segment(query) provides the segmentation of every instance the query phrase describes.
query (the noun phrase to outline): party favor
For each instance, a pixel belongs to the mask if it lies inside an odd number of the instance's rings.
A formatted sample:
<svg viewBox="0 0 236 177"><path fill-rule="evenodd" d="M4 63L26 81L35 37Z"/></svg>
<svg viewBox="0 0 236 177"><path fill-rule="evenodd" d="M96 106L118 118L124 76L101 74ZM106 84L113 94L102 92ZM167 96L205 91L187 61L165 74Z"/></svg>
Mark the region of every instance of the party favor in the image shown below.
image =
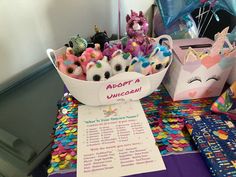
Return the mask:
<svg viewBox="0 0 236 177"><path fill-rule="evenodd" d="M211 110L215 112L229 113L234 115L231 115L236 118L236 81L218 98L212 105Z"/></svg>
<svg viewBox="0 0 236 177"><path fill-rule="evenodd" d="M179 100L202 98L219 96L228 77L233 65L234 61L234 57L236 53L236 47L230 47L224 50L223 48L228 30L226 27L222 32L217 35L217 39L213 41L207 38L186 39L174 40L173 43L173 62L165 77L163 81L164 85L168 91L174 101Z"/></svg>
<svg viewBox="0 0 236 177"><path fill-rule="evenodd" d="M198 148L206 162L209 168L209 169L213 176L222 177L231 177L236 176L236 129L234 123L230 121L227 115L211 115L207 116L195 116L188 119L185 119L185 123L188 130Z"/></svg>

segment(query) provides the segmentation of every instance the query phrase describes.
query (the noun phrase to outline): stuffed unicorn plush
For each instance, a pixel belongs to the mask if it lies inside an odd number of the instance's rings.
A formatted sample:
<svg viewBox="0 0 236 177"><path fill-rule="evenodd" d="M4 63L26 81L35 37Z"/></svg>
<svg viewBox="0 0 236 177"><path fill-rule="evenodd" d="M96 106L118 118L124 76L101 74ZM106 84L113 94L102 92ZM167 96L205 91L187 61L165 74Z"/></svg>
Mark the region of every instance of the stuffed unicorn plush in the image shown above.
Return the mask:
<svg viewBox="0 0 236 177"><path fill-rule="evenodd" d="M69 76L73 78L84 80L85 80L85 75L83 73L82 68L79 61L79 57L75 56L72 48L68 47L66 50L66 53L63 55L58 56L56 59L56 65L60 71Z"/></svg>
<svg viewBox="0 0 236 177"><path fill-rule="evenodd" d="M129 38L125 48L126 52L130 52L131 53L133 57L141 56L150 55L153 49L153 43L155 43L156 42L147 36L148 28L148 24L146 19L142 11L139 12L139 14L131 10L131 15L127 15L126 18L127 25L126 26L126 30Z"/></svg>
<svg viewBox="0 0 236 177"><path fill-rule="evenodd" d="M68 42L70 43L65 45L68 47L70 46L73 50L74 54L74 55L79 56L80 56L82 52L86 50L87 46L88 45L86 40L83 38L79 36L79 34L76 36L71 37L70 41Z"/></svg>
<svg viewBox="0 0 236 177"><path fill-rule="evenodd" d="M94 61L103 59L103 55L101 51L100 50L100 46L101 45L97 44L96 43L95 48L87 48L82 54L79 58L79 61L84 72L86 72L86 68L87 64L91 61Z"/></svg>
<svg viewBox="0 0 236 177"><path fill-rule="evenodd" d="M149 61L148 60L148 59L142 56L138 56L140 57L134 57L131 61L128 71L131 72L136 72L140 73L144 75L148 75L152 74L152 68Z"/></svg>
<svg viewBox="0 0 236 177"><path fill-rule="evenodd" d="M96 60L92 61L92 60L87 64L86 69L86 80L89 81L103 81L111 77L112 75L112 71L111 67L108 62L107 59L107 57L105 57L101 60Z"/></svg>
<svg viewBox="0 0 236 177"><path fill-rule="evenodd" d="M118 50L122 49L122 44L121 43L117 44L113 44L113 45L108 43L108 42L104 44L104 49L102 53L103 53L103 55L108 57L108 59L111 59L113 53Z"/></svg>
<svg viewBox="0 0 236 177"><path fill-rule="evenodd" d="M150 55L149 58L150 63L152 67L152 73L156 73L165 68L169 65L171 53L169 49L165 46L161 45L158 45L153 51Z"/></svg>
<svg viewBox="0 0 236 177"><path fill-rule="evenodd" d="M147 34L148 30L148 24L146 19L142 11L139 12L139 14L131 10L131 15L127 15L126 18L127 26L126 24L126 29L127 33L130 38L135 38L139 36L145 36Z"/></svg>
<svg viewBox="0 0 236 177"><path fill-rule="evenodd" d="M124 52L129 53L134 57L143 56L144 54L142 50L141 51L141 46L136 42L132 39L129 39L124 50Z"/></svg>
<svg viewBox="0 0 236 177"><path fill-rule="evenodd" d="M114 52L109 62L111 66L112 70L112 74L114 75L119 73L128 71L128 70L130 63L132 57L130 53L125 53L121 50L118 50Z"/></svg>
<svg viewBox="0 0 236 177"><path fill-rule="evenodd" d="M95 24L95 33L91 38L91 40L95 45L96 43L100 45L101 50L103 51L104 47L104 45L107 41L108 43L110 39L109 38L106 31L102 32L101 32L97 26Z"/></svg>

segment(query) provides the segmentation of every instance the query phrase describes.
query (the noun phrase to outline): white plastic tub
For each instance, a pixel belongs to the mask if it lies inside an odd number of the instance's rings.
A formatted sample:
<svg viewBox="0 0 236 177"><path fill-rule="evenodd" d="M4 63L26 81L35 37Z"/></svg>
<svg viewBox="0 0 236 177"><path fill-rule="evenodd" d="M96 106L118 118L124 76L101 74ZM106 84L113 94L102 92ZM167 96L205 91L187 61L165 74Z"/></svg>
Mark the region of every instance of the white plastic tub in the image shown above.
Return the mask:
<svg viewBox="0 0 236 177"><path fill-rule="evenodd" d="M47 54L57 71L66 86L72 95L79 101L84 104L93 106L106 105L118 103L123 101L136 100L140 99L151 94L161 83L172 61L172 55L171 60L169 66L157 73L146 76L139 73L133 72L126 72L118 74L112 77L105 81L96 82L94 81L87 81L75 79L70 77L66 75L60 71L58 69L55 65L53 58L51 55L52 53L56 56L60 55L65 53L66 47L64 47L57 50L48 49ZM155 39L158 43L159 40L164 38L167 39L170 45L170 50L172 50L172 42L171 38L167 35L163 35Z"/></svg>

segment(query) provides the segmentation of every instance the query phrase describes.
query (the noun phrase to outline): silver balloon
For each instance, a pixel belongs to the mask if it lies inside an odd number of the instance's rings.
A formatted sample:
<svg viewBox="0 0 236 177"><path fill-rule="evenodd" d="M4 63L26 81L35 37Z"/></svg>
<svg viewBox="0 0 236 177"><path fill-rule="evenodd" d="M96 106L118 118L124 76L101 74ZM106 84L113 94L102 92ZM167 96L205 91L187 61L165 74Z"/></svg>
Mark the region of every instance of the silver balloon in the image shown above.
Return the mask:
<svg viewBox="0 0 236 177"><path fill-rule="evenodd" d="M153 21L153 26L155 35L158 36L162 35L163 34L169 34L173 39L192 38L197 38L199 35L199 33L195 22L189 13L189 15L186 15L182 18L178 20L170 26L168 28L164 25L163 20L163 19L160 14L159 8L157 6Z"/></svg>

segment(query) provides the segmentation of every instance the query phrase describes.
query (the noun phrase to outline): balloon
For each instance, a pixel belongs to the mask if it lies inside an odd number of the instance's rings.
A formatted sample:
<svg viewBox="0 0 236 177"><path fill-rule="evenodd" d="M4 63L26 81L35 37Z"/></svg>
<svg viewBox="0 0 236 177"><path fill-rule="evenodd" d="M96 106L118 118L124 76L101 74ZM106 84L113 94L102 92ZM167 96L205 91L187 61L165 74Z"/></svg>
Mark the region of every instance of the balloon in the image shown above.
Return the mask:
<svg viewBox="0 0 236 177"><path fill-rule="evenodd" d="M236 16L236 0L217 0L214 5L213 7L214 11L223 10L224 10L235 16Z"/></svg>
<svg viewBox="0 0 236 177"><path fill-rule="evenodd" d="M160 14L159 8L156 8L156 11L154 16L153 23L154 32L156 36L159 36L163 34L169 34L173 39L188 38L197 38L199 34L197 27L195 23L195 22L191 16L192 15L187 15L182 18L178 20L169 27L167 28L164 24L162 18Z"/></svg>
<svg viewBox="0 0 236 177"><path fill-rule="evenodd" d="M184 16L185 15L189 14L194 10L201 6L201 5L206 2L203 0L156 0L156 2L158 5L160 9L161 17L162 15L163 22L166 27L169 27L180 18Z"/></svg>

